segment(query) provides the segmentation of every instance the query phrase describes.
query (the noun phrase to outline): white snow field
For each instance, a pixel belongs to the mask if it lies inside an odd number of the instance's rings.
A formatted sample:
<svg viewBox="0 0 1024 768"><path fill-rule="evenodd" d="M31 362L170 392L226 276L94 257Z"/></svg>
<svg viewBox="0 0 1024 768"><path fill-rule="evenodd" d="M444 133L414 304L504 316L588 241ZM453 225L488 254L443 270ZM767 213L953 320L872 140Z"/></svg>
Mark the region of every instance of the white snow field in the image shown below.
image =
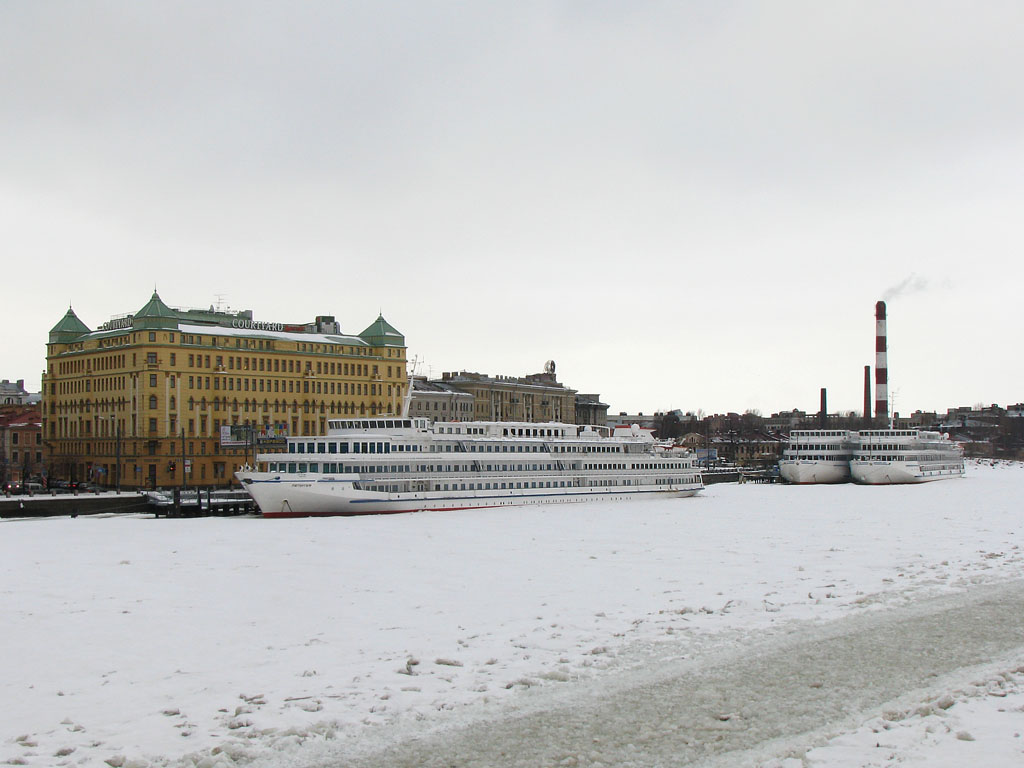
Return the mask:
<svg viewBox="0 0 1024 768"><path fill-rule="evenodd" d="M716 485L692 499L323 519L95 517L0 521L0 764L36 766L219 766L748 765L769 768L872 766L1021 766L1024 757L1024 466L972 462L965 479L894 487Z"/></svg>

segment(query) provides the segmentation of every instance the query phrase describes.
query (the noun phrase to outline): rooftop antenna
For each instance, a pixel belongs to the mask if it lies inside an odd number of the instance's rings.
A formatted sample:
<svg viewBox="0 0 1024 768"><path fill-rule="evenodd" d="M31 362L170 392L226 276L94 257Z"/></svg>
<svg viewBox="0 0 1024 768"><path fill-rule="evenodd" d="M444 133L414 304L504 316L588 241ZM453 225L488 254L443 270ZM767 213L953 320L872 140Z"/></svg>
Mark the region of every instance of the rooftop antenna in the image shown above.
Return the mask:
<svg viewBox="0 0 1024 768"><path fill-rule="evenodd" d="M219 313L223 311L224 303L224 298L227 294L219 293L215 293L214 295L216 299L216 309Z"/></svg>
<svg viewBox="0 0 1024 768"><path fill-rule="evenodd" d="M899 388L894 388L889 395L889 428L890 430L894 429L894 421L896 397L899 391Z"/></svg>

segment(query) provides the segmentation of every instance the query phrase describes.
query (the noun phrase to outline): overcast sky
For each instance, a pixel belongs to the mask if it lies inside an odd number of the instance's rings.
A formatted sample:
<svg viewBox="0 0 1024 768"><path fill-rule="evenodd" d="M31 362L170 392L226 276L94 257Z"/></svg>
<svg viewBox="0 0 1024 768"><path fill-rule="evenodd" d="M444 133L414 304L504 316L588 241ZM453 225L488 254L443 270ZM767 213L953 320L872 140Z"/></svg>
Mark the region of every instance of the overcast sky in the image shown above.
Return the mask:
<svg viewBox="0 0 1024 768"><path fill-rule="evenodd" d="M38 2L9 0L0 7L0 226L4 259L2 376L38 390L48 332L70 305L89 327L144 306L155 286L171 306L251 309L259 321L302 322L333 313L347 333L359 333L381 313L401 331L425 375L460 369L507 376L539 372L550 358L567 387L601 394L613 411L815 409L826 386L831 410L861 410L864 365L874 365L874 304L889 300L889 377L897 411L1024 401L1024 358L1021 354L1024 221L1024 3L1018 2L425 2Z"/></svg>

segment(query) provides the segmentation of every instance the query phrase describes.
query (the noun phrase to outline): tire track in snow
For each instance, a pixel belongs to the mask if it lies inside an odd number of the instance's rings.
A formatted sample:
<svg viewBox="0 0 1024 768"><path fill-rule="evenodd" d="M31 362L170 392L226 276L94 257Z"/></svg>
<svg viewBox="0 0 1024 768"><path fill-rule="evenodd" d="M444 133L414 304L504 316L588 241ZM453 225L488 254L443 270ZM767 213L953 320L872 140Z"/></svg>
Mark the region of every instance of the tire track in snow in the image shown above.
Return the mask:
<svg viewBox="0 0 1024 768"><path fill-rule="evenodd" d="M936 686L941 678L1016 652L1024 654L1024 581L976 587L962 593L924 600L899 608L862 613L821 625L809 623L760 643L746 642L693 660L656 662L655 669L595 680L571 689L540 689L517 714L419 736L360 756L353 755L321 766L407 766L477 768L484 766L675 766L705 763L739 764L783 754L790 747L806 748L834 731L854 727L883 705L913 691Z"/></svg>

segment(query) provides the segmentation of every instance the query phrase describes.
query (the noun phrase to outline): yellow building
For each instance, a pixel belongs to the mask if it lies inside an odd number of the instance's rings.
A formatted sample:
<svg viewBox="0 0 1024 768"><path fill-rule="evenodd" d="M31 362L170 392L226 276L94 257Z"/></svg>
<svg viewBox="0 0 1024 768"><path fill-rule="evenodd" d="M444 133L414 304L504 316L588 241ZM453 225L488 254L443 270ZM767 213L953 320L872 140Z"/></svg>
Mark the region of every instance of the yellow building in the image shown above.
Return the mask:
<svg viewBox="0 0 1024 768"><path fill-rule="evenodd" d="M156 294L137 313L116 317L92 331L70 310L50 332L42 390L44 460L50 477L124 487L226 486L256 447L266 448L287 435L324 434L328 417L399 413L407 388L405 339L381 316L359 335L343 335L333 317L321 316L306 324L253 321L251 311L182 310L169 307Z"/></svg>

